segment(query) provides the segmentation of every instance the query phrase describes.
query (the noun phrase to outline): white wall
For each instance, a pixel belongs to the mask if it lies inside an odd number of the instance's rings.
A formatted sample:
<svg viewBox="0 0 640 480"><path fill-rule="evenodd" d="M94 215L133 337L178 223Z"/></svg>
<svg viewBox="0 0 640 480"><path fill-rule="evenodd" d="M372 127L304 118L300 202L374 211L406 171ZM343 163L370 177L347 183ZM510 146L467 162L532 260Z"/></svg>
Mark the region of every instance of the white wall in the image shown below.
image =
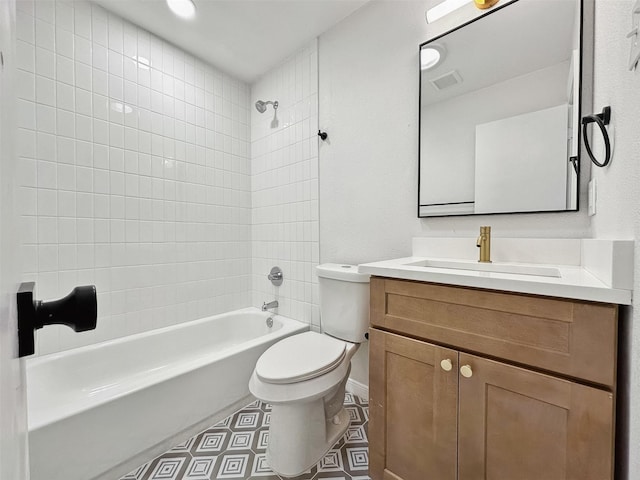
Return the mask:
<svg viewBox="0 0 640 480"><path fill-rule="evenodd" d="M38 331L38 350L41 354L138 332L250 305L250 191L248 86L95 5L83 1L75 2L19 0L17 43L19 114L18 152L20 164L22 230L25 242L22 252L24 279L37 280L37 298L49 299L65 295L77 284L96 284L98 293L98 326L95 331L78 334L66 327L48 327ZM150 59L151 69L133 60L137 55Z"/></svg>
<svg viewBox="0 0 640 480"><path fill-rule="evenodd" d="M28 480L26 380L25 375L25 360L18 358L17 324L15 300L15 294L18 288L19 263L14 253L20 244L15 226L17 222L15 203L16 192L15 183L17 162L15 156L16 111L15 90L15 50L16 6L14 0L0 2L0 50L3 60L0 66L0 479Z"/></svg>
<svg viewBox="0 0 640 480"><path fill-rule="evenodd" d="M636 240L635 257L635 278L634 299L640 299L640 137L638 127L640 123L640 71L630 72L627 68L631 41L625 38L631 27L631 12L636 0L596 1L594 110L599 111L606 105L612 106L612 117L610 131L614 144L614 155L610 166L603 169L593 168L592 172L598 183L597 213L592 220L592 235L597 238L632 238ZM623 438L628 439L629 463L625 478L636 480L640 479L640 370L640 309L627 308L621 312L621 347L625 355L619 371L622 375L620 389L623 399L623 407L619 414L623 421ZM596 135L595 150L602 160L602 143Z"/></svg>
<svg viewBox="0 0 640 480"><path fill-rule="evenodd" d="M589 235L589 221L584 208L577 213L479 216L417 219L418 183L418 95L419 85L418 46L424 41L482 13L470 4L444 20L430 26L425 23L425 10L437 1L374 0L319 37L320 128L329 132L330 142L320 144L320 262L361 263L407 256L411 253L411 239L415 236L476 236L480 225L492 224L494 235L508 237L583 237ZM367 349L363 348L355 355L351 377L360 382L368 383ZM589 169L583 170L584 179Z"/></svg>
<svg viewBox="0 0 640 480"><path fill-rule="evenodd" d="M470 5L445 19L441 25L427 26L424 22L424 10L436 2L374 0L320 37L320 126L329 132L332 142L321 146L320 184L320 217L321 261L361 262L404 256L410 253L411 236L459 236L476 234L479 224L491 224L496 236L628 238L640 239L640 138L638 131L640 104L640 72L627 72L629 41L625 37L631 27L631 11L636 0L611 0L596 2L594 111L611 104L613 110L612 129L615 145L614 159L610 167L593 173L598 180L598 213L592 220L587 216L584 190L589 174L588 160L583 160L580 213L509 215L423 219L416 219L417 184L418 44L478 14ZM640 402L640 314L623 308L622 342L630 352L622 367L630 373L623 377L626 411L622 412L629 428L629 467L624 476L632 480L640 479ZM640 275L636 275L635 297L640 299ZM359 364L358 380L366 381L364 365ZM636 248L636 270L640 272L640 248ZM621 470L626 470L623 456Z"/></svg>
<svg viewBox="0 0 640 480"><path fill-rule="evenodd" d="M427 25L424 19L425 8L436 2L374 0L320 37L319 49L320 69L320 127L328 131L332 142L320 146L320 220L321 262L336 261L355 263L405 256L410 253L412 236L457 236L477 234L479 224L491 224L495 236L564 237L581 237L589 234L589 220L584 209L577 213L510 215L423 219L417 219L418 97L418 46L427 39L479 13L472 5L464 8L441 24ZM583 177L589 173L585 167Z"/></svg>
<svg viewBox="0 0 640 480"><path fill-rule="evenodd" d="M277 299L279 303L278 313L319 326L318 300L318 283L314 268L319 262L318 191L318 138L317 134L318 102L318 71L317 40L314 41L270 71L251 87L251 177L252 209L252 296L254 306ZM284 281L280 287L274 287L266 277L273 265L283 269ZM258 100L277 100L279 104L276 118L271 105L262 115L252 105Z"/></svg>

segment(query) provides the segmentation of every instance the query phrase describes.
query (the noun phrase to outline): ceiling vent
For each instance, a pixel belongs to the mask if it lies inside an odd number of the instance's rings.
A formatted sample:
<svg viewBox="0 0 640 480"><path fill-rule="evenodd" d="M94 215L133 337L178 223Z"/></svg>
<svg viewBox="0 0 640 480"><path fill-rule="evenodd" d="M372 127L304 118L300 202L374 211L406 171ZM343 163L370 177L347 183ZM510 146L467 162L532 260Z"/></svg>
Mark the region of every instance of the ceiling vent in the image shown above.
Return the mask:
<svg viewBox="0 0 640 480"><path fill-rule="evenodd" d="M462 79L458 72L454 70L438 77L430 80L431 84L438 90L443 90L458 84L462 83Z"/></svg>

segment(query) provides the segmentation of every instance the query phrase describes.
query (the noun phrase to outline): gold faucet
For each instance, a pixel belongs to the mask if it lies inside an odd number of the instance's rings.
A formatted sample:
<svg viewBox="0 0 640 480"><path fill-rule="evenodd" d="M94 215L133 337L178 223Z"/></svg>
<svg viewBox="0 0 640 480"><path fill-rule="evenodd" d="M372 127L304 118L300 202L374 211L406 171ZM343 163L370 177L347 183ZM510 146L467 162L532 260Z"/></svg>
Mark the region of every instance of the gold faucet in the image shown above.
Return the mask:
<svg viewBox="0 0 640 480"><path fill-rule="evenodd" d="M480 249L479 254L479 258L478 262L483 263L491 263L490 255L491 243L491 226L480 226L480 234L477 239L477 246Z"/></svg>

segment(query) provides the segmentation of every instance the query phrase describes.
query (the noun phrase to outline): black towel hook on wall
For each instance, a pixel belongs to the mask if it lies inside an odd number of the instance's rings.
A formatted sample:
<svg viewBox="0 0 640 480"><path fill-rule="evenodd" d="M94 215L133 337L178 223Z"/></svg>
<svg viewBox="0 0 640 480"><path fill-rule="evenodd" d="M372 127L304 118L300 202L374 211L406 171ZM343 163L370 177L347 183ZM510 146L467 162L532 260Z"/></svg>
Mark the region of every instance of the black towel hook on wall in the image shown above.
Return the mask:
<svg viewBox="0 0 640 480"><path fill-rule="evenodd" d="M611 106L605 106L600 114L595 114L587 115L582 118L582 132L585 148L592 162L599 167L604 167L608 165L611 159L611 147L609 135L605 127L610 123L611 113ZM590 123L596 123L602 133L605 147L605 158L602 163L597 160L596 159L593 153L587 137L587 125Z"/></svg>

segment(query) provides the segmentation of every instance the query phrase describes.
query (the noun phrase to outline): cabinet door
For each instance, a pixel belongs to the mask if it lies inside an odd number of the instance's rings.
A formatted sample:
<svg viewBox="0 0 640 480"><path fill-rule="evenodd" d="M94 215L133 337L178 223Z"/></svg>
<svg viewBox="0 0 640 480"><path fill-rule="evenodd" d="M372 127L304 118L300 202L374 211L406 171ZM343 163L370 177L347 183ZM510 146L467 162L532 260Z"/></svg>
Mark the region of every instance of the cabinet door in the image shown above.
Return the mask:
<svg viewBox="0 0 640 480"><path fill-rule="evenodd" d="M369 431L370 477L374 480L456 480L457 426L458 352L419 341L372 329L370 333L370 414Z"/></svg>
<svg viewBox="0 0 640 480"><path fill-rule="evenodd" d="M459 420L459 480L606 480L612 478L614 401L612 393L462 353L460 357Z"/></svg>

